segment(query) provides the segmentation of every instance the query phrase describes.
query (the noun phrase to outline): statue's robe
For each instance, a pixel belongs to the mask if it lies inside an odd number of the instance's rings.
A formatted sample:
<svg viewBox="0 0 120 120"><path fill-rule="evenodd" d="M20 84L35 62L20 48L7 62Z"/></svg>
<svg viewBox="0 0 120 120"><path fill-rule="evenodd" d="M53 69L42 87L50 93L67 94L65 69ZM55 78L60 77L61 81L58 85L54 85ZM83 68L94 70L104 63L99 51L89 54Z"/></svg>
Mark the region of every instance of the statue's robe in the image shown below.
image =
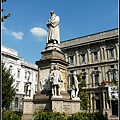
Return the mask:
<svg viewBox="0 0 120 120"><path fill-rule="evenodd" d="M51 16L50 20L48 22L52 23L50 25L49 23L48 30L47 43L49 43L49 41L54 40L55 40L59 43L57 44L60 44L60 37L59 24L60 19L59 16L53 15L55 16Z"/></svg>

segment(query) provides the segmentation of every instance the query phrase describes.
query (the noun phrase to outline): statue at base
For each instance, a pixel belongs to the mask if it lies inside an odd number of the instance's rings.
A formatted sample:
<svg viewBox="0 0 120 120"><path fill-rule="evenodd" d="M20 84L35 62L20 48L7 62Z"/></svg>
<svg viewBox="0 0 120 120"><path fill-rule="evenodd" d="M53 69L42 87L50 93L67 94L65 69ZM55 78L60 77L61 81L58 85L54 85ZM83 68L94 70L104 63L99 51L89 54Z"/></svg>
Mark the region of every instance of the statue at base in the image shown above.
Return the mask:
<svg viewBox="0 0 120 120"><path fill-rule="evenodd" d="M54 65L54 68L50 74L50 82L52 82L52 95L55 96L60 96L60 82L64 82L62 80L62 75L60 71L61 70L59 70L57 65Z"/></svg>
<svg viewBox="0 0 120 120"><path fill-rule="evenodd" d="M78 86L79 83L77 78L76 75L76 71L74 71L73 74L73 87L71 93L71 98L77 98L78 96L79 89Z"/></svg>

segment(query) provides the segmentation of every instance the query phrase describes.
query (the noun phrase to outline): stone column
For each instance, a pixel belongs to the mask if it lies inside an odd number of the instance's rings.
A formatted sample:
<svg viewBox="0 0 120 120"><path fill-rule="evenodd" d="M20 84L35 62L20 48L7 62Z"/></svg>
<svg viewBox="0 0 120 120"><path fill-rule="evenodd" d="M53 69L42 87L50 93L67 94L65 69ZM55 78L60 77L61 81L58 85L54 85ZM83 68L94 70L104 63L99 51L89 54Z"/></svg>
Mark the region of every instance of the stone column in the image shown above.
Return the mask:
<svg viewBox="0 0 120 120"><path fill-rule="evenodd" d="M89 67L87 70L87 73L86 82L87 80L89 85L90 83L90 78Z"/></svg>
<svg viewBox="0 0 120 120"><path fill-rule="evenodd" d="M118 78L118 72L117 63L115 66L116 72L115 70L117 80Z"/></svg>
<svg viewBox="0 0 120 120"><path fill-rule="evenodd" d="M88 58L88 62L90 65L91 61L91 57L90 48L87 49Z"/></svg>
<svg viewBox="0 0 120 120"><path fill-rule="evenodd" d="M92 51L91 56L91 63L94 63L94 56Z"/></svg>
<svg viewBox="0 0 120 120"><path fill-rule="evenodd" d="M99 72L100 71L99 76L99 82L101 85L102 79L102 67L100 67L100 70L99 69L98 67Z"/></svg>
<svg viewBox="0 0 120 120"><path fill-rule="evenodd" d="M92 83L94 87L95 85L95 76L96 75L92 74Z"/></svg>
<svg viewBox="0 0 120 120"><path fill-rule="evenodd" d="M106 109L106 102L105 97L105 93L103 91L102 95L103 93L103 109Z"/></svg>
<svg viewBox="0 0 120 120"><path fill-rule="evenodd" d="M115 48L113 48L114 59L116 60L117 59L116 52Z"/></svg>
<svg viewBox="0 0 120 120"><path fill-rule="evenodd" d="M70 60L70 56L68 56L68 61L71 65Z"/></svg>
<svg viewBox="0 0 120 120"><path fill-rule="evenodd" d="M40 68L38 66L38 82L37 85L38 83L37 90L38 94L40 91Z"/></svg>
<svg viewBox="0 0 120 120"><path fill-rule="evenodd" d="M75 54L73 57L73 65L75 66L76 65Z"/></svg>
<svg viewBox="0 0 120 120"><path fill-rule="evenodd" d="M107 61L107 51L105 46L103 47L104 49L104 53L105 61Z"/></svg>
<svg viewBox="0 0 120 120"><path fill-rule="evenodd" d="M68 57L66 52L65 55L65 61L68 62Z"/></svg>
<svg viewBox="0 0 120 120"><path fill-rule="evenodd" d="M109 53L109 50L107 50L107 59L108 61L110 57Z"/></svg>
<svg viewBox="0 0 120 120"><path fill-rule="evenodd" d="M100 47L100 62L104 60L103 59L102 47Z"/></svg>
<svg viewBox="0 0 120 120"><path fill-rule="evenodd" d="M108 81L111 82L111 75L109 71L108 74Z"/></svg>
<svg viewBox="0 0 120 120"><path fill-rule="evenodd" d="M86 65L88 61L87 60L87 53L85 53L85 63Z"/></svg>
<svg viewBox="0 0 120 120"><path fill-rule="evenodd" d="M68 77L68 89L70 89L70 77Z"/></svg>
<svg viewBox="0 0 120 120"><path fill-rule="evenodd" d="M106 72L105 70L105 66L103 66L102 69L102 80L106 80L105 76Z"/></svg>
<svg viewBox="0 0 120 120"><path fill-rule="evenodd" d="M90 92L90 109L93 109L93 103L92 94Z"/></svg>
<svg viewBox="0 0 120 120"><path fill-rule="evenodd" d="M91 75L92 68L90 68L89 71L89 80L91 84L90 86L92 86L93 82L92 73Z"/></svg>
<svg viewBox="0 0 120 120"><path fill-rule="evenodd" d="M98 52L98 61L101 62L101 60L100 49Z"/></svg>
<svg viewBox="0 0 120 120"><path fill-rule="evenodd" d="M116 54L116 60L120 59L118 57L118 53L119 47L118 49L118 44L116 42L115 46Z"/></svg>
<svg viewBox="0 0 120 120"><path fill-rule="evenodd" d="M88 87L89 82L88 79L88 72L86 75L85 81L86 79L86 86Z"/></svg>
<svg viewBox="0 0 120 120"><path fill-rule="evenodd" d="M74 52L76 53L76 64L78 67L79 63L78 51Z"/></svg>
<svg viewBox="0 0 120 120"><path fill-rule="evenodd" d="M108 77L107 70L107 66L104 66L104 69L105 73L104 71L105 75L105 79L108 83Z"/></svg>

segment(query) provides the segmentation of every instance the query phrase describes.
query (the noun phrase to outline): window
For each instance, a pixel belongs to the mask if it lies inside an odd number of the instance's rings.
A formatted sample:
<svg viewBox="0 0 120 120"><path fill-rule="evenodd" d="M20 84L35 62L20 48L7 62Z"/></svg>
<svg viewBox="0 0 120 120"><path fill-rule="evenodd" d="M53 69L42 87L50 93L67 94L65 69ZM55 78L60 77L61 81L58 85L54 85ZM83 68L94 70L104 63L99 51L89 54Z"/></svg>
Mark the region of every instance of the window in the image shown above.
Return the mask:
<svg viewBox="0 0 120 120"><path fill-rule="evenodd" d="M100 109L100 100L96 100L96 109Z"/></svg>
<svg viewBox="0 0 120 120"><path fill-rule="evenodd" d="M98 67L95 67L94 70L98 70Z"/></svg>
<svg viewBox="0 0 120 120"><path fill-rule="evenodd" d="M114 65L112 65L109 67L114 68Z"/></svg>
<svg viewBox="0 0 120 120"><path fill-rule="evenodd" d="M25 79L27 79L27 71L25 71Z"/></svg>
<svg viewBox="0 0 120 120"><path fill-rule="evenodd" d="M94 52L94 60L98 60L98 56L97 52Z"/></svg>
<svg viewBox="0 0 120 120"><path fill-rule="evenodd" d="M85 69L82 69L82 72L85 72Z"/></svg>
<svg viewBox="0 0 120 120"><path fill-rule="evenodd" d="M20 78L20 70L18 69L17 73L17 77Z"/></svg>
<svg viewBox="0 0 120 120"><path fill-rule="evenodd" d="M110 56L110 58L114 57L114 53L113 49L111 49L109 50Z"/></svg>
<svg viewBox="0 0 120 120"><path fill-rule="evenodd" d="M70 63L73 64L74 63L73 56L70 56Z"/></svg>
<svg viewBox="0 0 120 120"><path fill-rule="evenodd" d="M95 76L95 85L98 85L99 81L99 75L97 73Z"/></svg>
<svg viewBox="0 0 120 120"><path fill-rule="evenodd" d="M82 80L85 80L86 76L84 74L82 77Z"/></svg>
<svg viewBox="0 0 120 120"><path fill-rule="evenodd" d="M18 107L18 97L16 97L15 100L15 107Z"/></svg>
<svg viewBox="0 0 120 120"><path fill-rule="evenodd" d="M111 80L115 80L116 78L116 74L117 73L113 72L111 74Z"/></svg>
<svg viewBox="0 0 120 120"><path fill-rule="evenodd" d="M83 54L82 57L82 62L85 62L85 54Z"/></svg>

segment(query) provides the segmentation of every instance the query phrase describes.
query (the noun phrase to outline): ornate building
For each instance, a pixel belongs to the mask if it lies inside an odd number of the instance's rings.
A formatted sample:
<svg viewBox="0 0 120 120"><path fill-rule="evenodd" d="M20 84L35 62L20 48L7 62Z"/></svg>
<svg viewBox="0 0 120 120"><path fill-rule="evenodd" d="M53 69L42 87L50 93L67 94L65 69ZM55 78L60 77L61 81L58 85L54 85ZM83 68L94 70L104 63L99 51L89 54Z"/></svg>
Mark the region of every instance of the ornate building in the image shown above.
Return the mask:
<svg viewBox="0 0 120 120"><path fill-rule="evenodd" d="M85 89L87 89L87 90L89 101L90 108L88 109L89 113L91 111L96 112L94 111L99 111L105 114L106 112L109 116L112 115L116 115L118 112L117 106L114 104L113 100L114 98L109 99L110 95L109 96L110 91L109 90L111 87L111 82L118 81L118 59L119 61L118 52L119 47L118 42L118 29L114 29L110 30L82 37L68 40L61 42L61 50L64 52L65 56L65 60L70 63L68 69L68 74L72 73L75 69L78 75L79 74L81 73L82 77L82 79L86 81L86 85ZM110 96L113 97L118 97L118 93L116 96Z"/></svg>
<svg viewBox="0 0 120 120"><path fill-rule="evenodd" d="M2 54L2 62L5 63L6 68L10 68L10 72L13 77L14 77L15 81L16 82L12 83L16 85L16 93L15 98L12 103L10 107L10 109L14 110L15 111L20 111L18 110L23 109L23 99L26 94L30 96L28 97L34 97L32 96L36 93L37 89L37 86L38 70L36 65L32 64L27 62L23 59L19 57L17 51L16 51L13 49L8 48L4 46L3 45L1 50Z"/></svg>

